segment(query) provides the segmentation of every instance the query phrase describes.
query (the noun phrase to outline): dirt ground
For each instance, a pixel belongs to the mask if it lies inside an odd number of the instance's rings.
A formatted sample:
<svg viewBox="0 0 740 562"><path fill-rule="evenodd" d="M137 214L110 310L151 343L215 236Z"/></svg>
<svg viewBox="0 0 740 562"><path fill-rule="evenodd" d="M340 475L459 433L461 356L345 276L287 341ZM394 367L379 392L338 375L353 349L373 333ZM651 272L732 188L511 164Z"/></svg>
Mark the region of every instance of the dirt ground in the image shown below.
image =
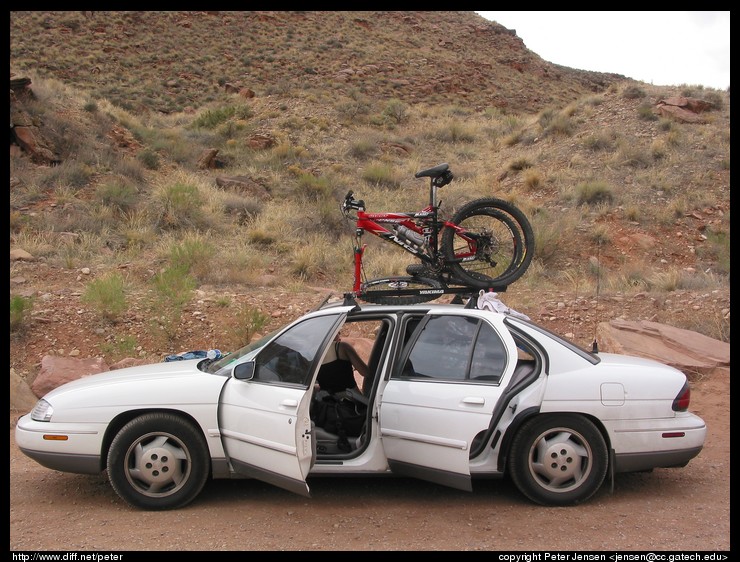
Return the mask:
<svg viewBox="0 0 740 562"><path fill-rule="evenodd" d="M475 481L472 494L417 480L388 478L311 479L312 498L308 499L258 481L247 480L211 481L192 504L177 511L149 512L132 509L116 496L105 475L93 476L66 474L44 468L23 455L14 444L15 415L10 418L10 551L94 551L100 553L139 551L249 551L373 550L593 551L619 552L630 551L730 551L730 393L729 372L717 372L693 383L691 410L703 417L709 429L705 448L687 467L616 476L613 492L608 482L590 502L576 507L547 508L530 503L506 480Z"/></svg>
<svg viewBox="0 0 740 562"><path fill-rule="evenodd" d="M312 479L310 499L252 480L212 481L191 505L173 512L145 512L128 507L114 492L105 473L97 476L66 474L46 469L23 455L14 444L15 414L10 417L10 551L209 551L352 550L615 551L730 551L730 379L729 370L692 378L691 410L704 418L709 430L704 450L687 467L616 476L613 493L608 483L586 505L564 508L547 508L530 503L508 480L476 480L472 494L417 480L386 478ZM227 296L236 304L259 307L271 314L266 330L276 328L319 304L327 290L318 289L295 293L273 287L210 291L203 288L184 312L179 348L163 347L147 328L147 316L135 300L125 319L113 330L100 326L92 312L79 301L84 283L71 272L38 264L15 264L10 281L19 288L35 288L38 301L29 329L20 339L11 341L11 368L31 382L45 353L85 358L97 356L115 332L134 335L142 350L139 356L155 363L168 353L210 347L228 348L220 344L232 329L217 302ZM730 312L730 290L706 292L674 291L669 298L657 299L648 294L602 296L596 304L594 299L524 287L503 295L506 304L537 302L523 311L545 326L589 346L595 322L620 317L631 320L644 319L684 326L693 317L705 322Z"/></svg>

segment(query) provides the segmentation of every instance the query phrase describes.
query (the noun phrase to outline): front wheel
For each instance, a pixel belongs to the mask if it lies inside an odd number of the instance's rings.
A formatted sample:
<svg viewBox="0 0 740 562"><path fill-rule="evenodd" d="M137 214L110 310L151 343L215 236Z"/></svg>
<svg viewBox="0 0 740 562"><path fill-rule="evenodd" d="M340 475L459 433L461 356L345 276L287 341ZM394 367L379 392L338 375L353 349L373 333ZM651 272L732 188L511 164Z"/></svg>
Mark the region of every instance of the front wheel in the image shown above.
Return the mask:
<svg viewBox="0 0 740 562"><path fill-rule="evenodd" d="M536 503L553 506L573 505L589 499L602 485L608 469L608 449L602 434L592 422L583 416L571 414L537 416L527 421L519 430L513 440L509 458L509 473L513 481L522 493Z"/></svg>
<svg viewBox="0 0 740 562"><path fill-rule="evenodd" d="M210 455L203 436L193 424L172 414L164 413L149 413L134 419L124 426L113 439L108 457L107 467L109 479L113 488L120 497L132 506L150 510L161 510L179 508L191 502L202 490L209 475Z"/></svg>
<svg viewBox="0 0 740 562"><path fill-rule="evenodd" d="M357 297L364 301L378 304L397 305L417 304L430 301L440 297L444 293L440 283L434 279L418 276L397 276L370 280L362 284L362 288Z"/></svg>
<svg viewBox="0 0 740 562"><path fill-rule="evenodd" d="M535 244L533 229L525 214L511 203L497 198L484 198L469 202L458 210L444 230L441 243L443 255L453 274L463 282L474 288L505 287L517 280L524 274L531 262L534 254Z"/></svg>

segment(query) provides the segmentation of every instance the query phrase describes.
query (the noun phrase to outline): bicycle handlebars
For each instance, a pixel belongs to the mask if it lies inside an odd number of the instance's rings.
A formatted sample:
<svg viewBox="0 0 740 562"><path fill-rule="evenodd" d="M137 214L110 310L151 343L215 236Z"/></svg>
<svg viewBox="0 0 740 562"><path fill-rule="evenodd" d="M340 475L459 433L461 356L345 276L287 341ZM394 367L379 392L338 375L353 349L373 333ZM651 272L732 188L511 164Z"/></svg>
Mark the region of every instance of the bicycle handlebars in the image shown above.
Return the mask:
<svg viewBox="0 0 740 562"><path fill-rule="evenodd" d="M364 200L355 200L353 197L353 191L350 190L345 197L343 202L341 206L342 211L345 215L350 209L361 210L365 210Z"/></svg>
<svg viewBox="0 0 740 562"><path fill-rule="evenodd" d="M416 178L429 177L433 186L439 188L448 184L455 178L449 167L448 163L444 163L429 169L418 172L415 175ZM365 207L364 200L356 200L352 197L354 192L351 189L346 195L341 205L341 212L346 215L350 209L360 210L364 211Z"/></svg>

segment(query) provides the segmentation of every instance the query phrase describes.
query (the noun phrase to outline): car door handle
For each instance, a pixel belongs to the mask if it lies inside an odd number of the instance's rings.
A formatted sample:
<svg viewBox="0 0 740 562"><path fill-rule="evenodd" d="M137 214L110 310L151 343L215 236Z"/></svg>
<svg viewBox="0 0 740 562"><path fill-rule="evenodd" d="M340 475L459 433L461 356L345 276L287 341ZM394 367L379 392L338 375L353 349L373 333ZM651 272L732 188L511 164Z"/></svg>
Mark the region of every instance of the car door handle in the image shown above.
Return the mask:
<svg viewBox="0 0 740 562"><path fill-rule="evenodd" d="M282 407L295 408L298 406L298 401L293 399L285 399L287 400L283 400L280 404Z"/></svg>
<svg viewBox="0 0 740 562"><path fill-rule="evenodd" d="M481 397L466 397L462 399L462 403L472 405L481 406L485 405L485 399Z"/></svg>

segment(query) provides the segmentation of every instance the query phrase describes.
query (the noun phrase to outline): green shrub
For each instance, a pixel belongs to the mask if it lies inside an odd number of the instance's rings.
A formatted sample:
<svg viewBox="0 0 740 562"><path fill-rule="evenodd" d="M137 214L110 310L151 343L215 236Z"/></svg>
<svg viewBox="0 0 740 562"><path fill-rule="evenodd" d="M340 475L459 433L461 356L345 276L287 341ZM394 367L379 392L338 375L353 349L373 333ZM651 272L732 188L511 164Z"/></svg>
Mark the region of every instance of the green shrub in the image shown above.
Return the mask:
<svg viewBox="0 0 740 562"><path fill-rule="evenodd" d="M127 307L125 292L125 283L123 277L118 272L114 272L102 277L94 280L86 285L81 301L92 306L101 316L104 320L114 321L118 320Z"/></svg>
<svg viewBox="0 0 740 562"><path fill-rule="evenodd" d="M613 131L600 131L584 139L583 143L586 148L593 151L609 150L614 148L616 136Z"/></svg>
<svg viewBox="0 0 740 562"><path fill-rule="evenodd" d="M539 171L533 169L529 169L525 171L523 180L526 188L531 191L535 190L541 186L542 182L542 177Z"/></svg>
<svg viewBox="0 0 740 562"><path fill-rule="evenodd" d="M253 116L253 111L249 106L243 105L237 106L226 106L218 108L207 109L200 113L192 122L192 127L197 128L213 129L225 122L231 119L248 119Z"/></svg>
<svg viewBox="0 0 740 562"><path fill-rule="evenodd" d="M169 259L171 264L175 264L177 268L181 268L199 280L204 281L208 279L212 270L212 257L215 253L215 248L208 240L197 234L193 235L188 235L182 242L171 247Z"/></svg>
<svg viewBox="0 0 740 562"><path fill-rule="evenodd" d="M708 91L703 95L702 99L707 102L711 104L713 110L720 110L724 108L724 100L722 96L719 92L713 91Z"/></svg>
<svg viewBox="0 0 740 562"><path fill-rule="evenodd" d="M146 168L150 170L155 170L159 168L160 164L159 159L159 155L154 151L147 148L142 150L137 154L137 158L140 163Z"/></svg>
<svg viewBox="0 0 740 562"><path fill-rule="evenodd" d="M172 345L177 341L178 331L181 322L183 307L192 299L192 294L197 285L196 280L189 274L187 266L182 264L175 264L164 268L155 275L151 282L153 289L150 305L152 313L151 322L157 331L156 335L164 336L167 345Z"/></svg>
<svg viewBox="0 0 740 562"><path fill-rule="evenodd" d="M650 167L653 163L652 153L649 151L638 145L623 143L618 152L614 157L618 165L622 166L626 166L637 169L646 168Z"/></svg>
<svg viewBox="0 0 740 562"><path fill-rule="evenodd" d="M112 336L100 345L100 348L104 355L114 361L115 361L134 356L138 345L136 338L130 335L124 335L122 336Z"/></svg>
<svg viewBox="0 0 740 562"><path fill-rule="evenodd" d="M569 137L573 135L576 128L576 124L570 116L561 113L554 118L543 132L546 135L555 134Z"/></svg>
<svg viewBox="0 0 740 562"><path fill-rule="evenodd" d="M634 85L630 85L625 88L622 93L622 96L627 99L636 99L645 97L647 94L643 89L638 86Z"/></svg>
<svg viewBox="0 0 740 562"><path fill-rule="evenodd" d="M651 103L645 103L640 105L637 109L638 115L640 119L647 121L655 121L659 119L658 115L656 113Z"/></svg>
<svg viewBox="0 0 740 562"><path fill-rule="evenodd" d="M204 222L203 199L197 186L191 183L177 181L162 188L156 193L155 210L159 227L165 229L183 229L200 226Z"/></svg>
<svg viewBox="0 0 740 562"><path fill-rule="evenodd" d="M396 123L400 124L408 119L408 105L395 97L387 102L386 106L383 110L382 115L392 120Z"/></svg>
<svg viewBox="0 0 740 562"><path fill-rule="evenodd" d="M540 113L538 117L538 123L543 131L547 129L550 125L557 115L557 111L553 108L547 108Z"/></svg>
<svg viewBox="0 0 740 562"><path fill-rule="evenodd" d="M26 327L28 322L28 318L33 307L33 299L17 295L10 298L10 333L18 333L23 331Z"/></svg>
<svg viewBox="0 0 740 562"><path fill-rule="evenodd" d="M100 185L96 191L97 195L103 204L113 207L123 212L130 210L135 206L138 198L138 192L136 188L128 183L120 179L114 179Z"/></svg>
<svg viewBox="0 0 740 562"><path fill-rule="evenodd" d="M715 263L714 272L722 274L729 274L730 270L730 243L729 216L726 224L712 225L705 230L706 241L697 247L697 254L700 259Z"/></svg>
<svg viewBox="0 0 740 562"><path fill-rule="evenodd" d="M270 316L264 313L259 309L255 307L251 307L247 305L243 305L238 308L234 314L233 318L234 325L230 327L225 343L235 349L247 344L256 335L261 333L270 320Z"/></svg>
<svg viewBox="0 0 740 562"><path fill-rule="evenodd" d="M532 162L526 158L519 158L507 164L508 169L512 171L520 171L524 170L533 166Z"/></svg>
<svg viewBox="0 0 740 562"><path fill-rule="evenodd" d="M592 182L585 182L580 184L576 187L577 201L579 205L584 204L594 205L604 202L611 202L614 196L610 187L604 182L594 181Z"/></svg>
<svg viewBox="0 0 740 562"><path fill-rule="evenodd" d="M476 135L474 129L469 125L463 123L457 120L452 120L447 125L439 126L433 134L433 138L441 142L464 142L468 143L476 141Z"/></svg>
<svg viewBox="0 0 740 562"><path fill-rule="evenodd" d="M189 269L187 264L174 264L158 272L154 277L152 281L153 286L158 297L167 303L167 308L174 308L178 309L177 314L179 317L179 309L191 299L192 295L192 291L196 288L197 284L196 280L189 274Z"/></svg>
<svg viewBox="0 0 740 562"><path fill-rule="evenodd" d="M331 186L328 178L324 176L315 177L312 173L304 172L299 174L297 181L297 193L308 200L315 201L331 196L332 192Z"/></svg>
<svg viewBox="0 0 740 562"><path fill-rule="evenodd" d="M349 150L349 155L359 160L365 160L376 155L379 150L378 145L372 140L365 138L361 138L351 143Z"/></svg>
<svg viewBox="0 0 740 562"><path fill-rule="evenodd" d="M387 164L379 163L375 163L367 166L363 172L362 175L363 180L373 185L395 188L399 187L401 183L394 168Z"/></svg>

